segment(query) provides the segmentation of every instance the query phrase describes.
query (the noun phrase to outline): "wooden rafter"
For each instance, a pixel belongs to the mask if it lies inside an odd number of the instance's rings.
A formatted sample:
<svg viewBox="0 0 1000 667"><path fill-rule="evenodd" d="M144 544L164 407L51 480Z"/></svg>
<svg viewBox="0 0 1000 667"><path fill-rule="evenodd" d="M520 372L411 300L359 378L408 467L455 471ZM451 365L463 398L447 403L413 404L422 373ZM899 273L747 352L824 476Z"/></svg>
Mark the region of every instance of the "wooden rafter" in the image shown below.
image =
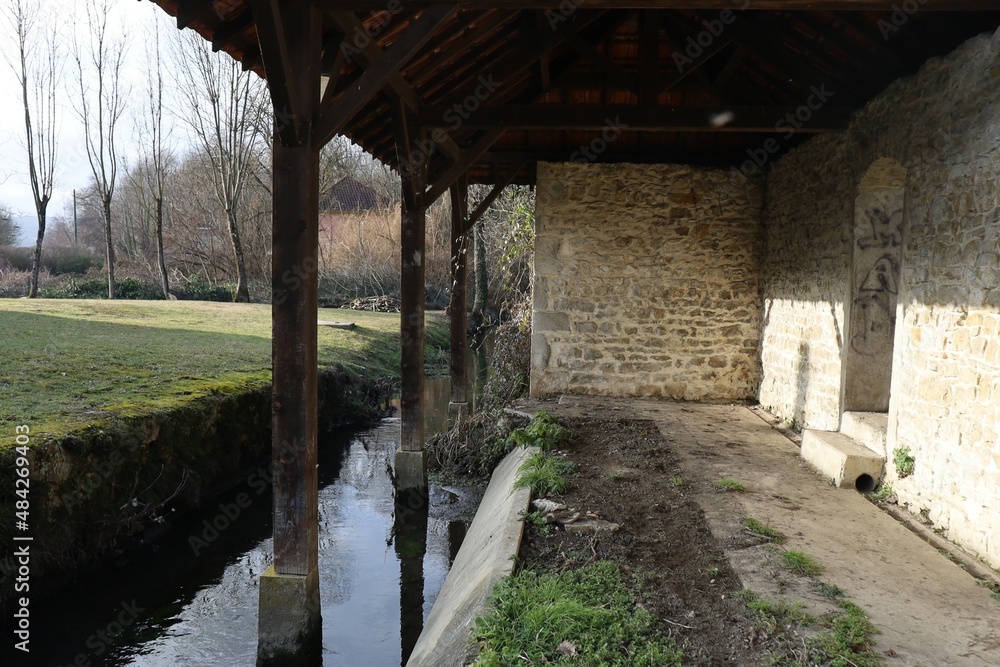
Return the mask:
<svg viewBox="0 0 1000 667"><path fill-rule="evenodd" d="M356 84L323 110L314 130L315 139L321 144L329 142L332 137L341 132L354 117L387 83L393 75L398 75L400 69L432 38L439 27L453 16L457 10L454 6L439 6L429 9L411 23L403 35L386 50L376 62L372 62Z"/></svg>
<svg viewBox="0 0 1000 667"><path fill-rule="evenodd" d="M738 3L728 0L586 0L585 5L587 9L684 9L733 10L739 8L750 10L820 10L843 11L892 11L892 4L899 4L899 0L742 0ZM555 10L560 5L551 0L452 0L461 9ZM1000 3L996 0L925 0L921 10L972 11L1000 9ZM382 0L315 0L319 6L330 9L345 9L357 12L367 12L385 9L386 3ZM409 10L436 5L441 0L410 0L405 4Z"/></svg>
<svg viewBox="0 0 1000 667"><path fill-rule="evenodd" d="M252 11L249 6L233 18L217 27L213 35L212 42L213 51L217 52L224 49L235 36L243 32L255 23Z"/></svg>
<svg viewBox="0 0 1000 667"><path fill-rule="evenodd" d="M838 107L825 107L812 110L809 123L797 128L792 125L776 127L776 123L790 114L795 117L796 107L736 106L721 105L709 107L684 106L646 105L561 104L519 105L486 106L464 122L464 127L481 129L499 127L522 130L541 130L564 129L599 131L618 128L634 131L732 132L781 133L792 131L811 133L843 130L851 110ZM433 128L446 110L439 107L426 107L419 117L419 124ZM723 122L731 116L731 121Z"/></svg>
<svg viewBox="0 0 1000 667"><path fill-rule="evenodd" d="M213 8L214 3L213 0L178 0L178 7L176 15L177 25L178 29L184 29L188 27L196 21L203 21L216 15Z"/></svg>
<svg viewBox="0 0 1000 667"><path fill-rule="evenodd" d="M432 203L446 191L487 151L491 148L505 131L503 127L494 127L486 131L484 136L464 152L460 158L453 163L446 169L425 194L425 200L428 204Z"/></svg>
<svg viewBox="0 0 1000 667"><path fill-rule="evenodd" d="M500 195L506 187L512 183L520 171L528 161L528 157L525 157L514 163L512 167L505 171L502 175L497 177L493 187L486 197L477 206L469 215L465 227L466 235L478 222L493 203Z"/></svg>
<svg viewBox="0 0 1000 667"><path fill-rule="evenodd" d="M290 92L292 77L292 71L288 53L288 37L284 29L280 0L250 0L260 46L260 51L267 77L276 120L277 131L283 143L287 146L297 145L302 142L303 118L299 103Z"/></svg>

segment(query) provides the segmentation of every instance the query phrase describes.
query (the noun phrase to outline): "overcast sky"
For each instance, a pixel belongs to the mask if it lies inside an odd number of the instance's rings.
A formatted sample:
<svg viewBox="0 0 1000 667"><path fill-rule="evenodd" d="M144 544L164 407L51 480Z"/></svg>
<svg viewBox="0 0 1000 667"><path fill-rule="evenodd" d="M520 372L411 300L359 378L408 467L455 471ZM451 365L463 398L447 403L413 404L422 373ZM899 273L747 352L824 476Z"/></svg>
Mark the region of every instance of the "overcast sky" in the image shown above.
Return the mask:
<svg viewBox="0 0 1000 667"><path fill-rule="evenodd" d="M140 112L146 102L144 95L146 38L154 21L161 21L161 38L165 47L176 28L175 21L154 3L132 0L115 0L115 8L108 27L117 35L124 31L128 39L128 59L126 113L119 126L120 151L130 162L137 157L133 112ZM29 237L32 242L38 229L32 218L35 214L24 148L24 122L16 80L6 60L0 60L0 90L4 91L0 105L0 202L12 210L16 216L32 216L28 230L22 222L22 242ZM72 191L86 186L90 181L89 168L85 160L73 159L73 155L83 155L82 127L71 102L79 95L73 67L67 60L62 84L63 100L61 107L58 162L56 172L53 200L49 207L49 216L61 216L72 201ZM6 56L12 45L8 26L4 23L0 47ZM61 41L68 51L71 37L63 35ZM77 20L76 30L86 30L85 21ZM60 29L74 23L64 14L67 20ZM164 120L166 124L175 123L168 115ZM5 7L9 0L0 0ZM61 5L65 0L53 0Z"/></svg>

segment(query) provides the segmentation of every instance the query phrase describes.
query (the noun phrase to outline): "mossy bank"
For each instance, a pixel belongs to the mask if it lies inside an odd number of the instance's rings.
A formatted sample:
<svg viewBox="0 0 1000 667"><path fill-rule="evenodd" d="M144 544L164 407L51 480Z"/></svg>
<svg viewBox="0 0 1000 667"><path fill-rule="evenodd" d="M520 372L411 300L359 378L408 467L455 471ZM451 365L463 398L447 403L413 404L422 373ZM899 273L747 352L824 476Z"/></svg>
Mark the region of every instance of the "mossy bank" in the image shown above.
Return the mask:
<svg viewBox="0 0 1000 667"><path fill-rule="evenodd" d="M30 479L28 529L17 533L32 536L31 591L47 591L100 564L155 541L177 515L196 508L268 458L271 443L270 307L238 304L55 302L0 301L4 334L0 346L0 502L0 600L12 595L15 572L12 534L15 530L16 426L29 426ZM354 330L327 329L320 334L320 430L352 423L372 423L384 409L395 388L399 368L398 315L321 310L320 319L354 322ZM428 323L428 371L443 371L448 335L443 319L431 314Z"/></svg>

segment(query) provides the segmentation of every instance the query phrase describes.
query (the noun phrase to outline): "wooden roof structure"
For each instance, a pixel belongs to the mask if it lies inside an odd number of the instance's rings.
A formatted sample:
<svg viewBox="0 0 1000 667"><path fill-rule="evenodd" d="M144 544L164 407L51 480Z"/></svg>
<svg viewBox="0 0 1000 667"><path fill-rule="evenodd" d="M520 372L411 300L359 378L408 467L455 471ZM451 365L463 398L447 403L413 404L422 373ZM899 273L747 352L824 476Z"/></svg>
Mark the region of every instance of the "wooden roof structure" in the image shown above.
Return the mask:
<svg viewBox="0 0 1000 667"><path fill-rule="evenodd" d="M386 164L397 166L393 107L398 104L428 138L430 201L444 192L457 174L466 173L471 182L534 183L536 162L577 160L739 165L771 135L783 152L813 133L845 128L849 116L898 77L912 73L928 58L948 52L973 35L998 28L1000 2L981 0L882 2L871 0L648 0L644 2L503 0L498 2L461 0L445 6L423 0L314 0L322 19L323 75L330 78L321 108L331 110L314 130L325 140L341 132ZM262 53L275 38L271 17L280 0L152 0L176 18L179 27L193 29L262 77L281 75L265 71ZM794 120L797 109L813 103L813 108L804 122ZM815 106L815 91L828 98Z"/></svg>
<svg viewBox="0 0 1000 667"><path fill-rule="evenodd" d="M538 161L607 161L739 165L752 150L777 155L812 133L843 129L850 115L898 77L915 71L924 61L1000 24L1000 0L543 0L454 0L450 5L413 0L151 0L177 18L178 27L192 29L267 80L274 111L275 142L272 147L272 455L274 499L274 566L261 576L257 665L269 665L290 653L317 656L322 647L319 607L317 446L318 412L317 340L319 149L340 133L400 172L402 189L400 236L400 436L394 469L398 518L428 504L423 412L426 207L447 191L451 191L453 304L450 311L452 406L466 406L465 242L469 228L508 183L534 183ZM491 194L469 214L467 182L493 183Z"/></svg>

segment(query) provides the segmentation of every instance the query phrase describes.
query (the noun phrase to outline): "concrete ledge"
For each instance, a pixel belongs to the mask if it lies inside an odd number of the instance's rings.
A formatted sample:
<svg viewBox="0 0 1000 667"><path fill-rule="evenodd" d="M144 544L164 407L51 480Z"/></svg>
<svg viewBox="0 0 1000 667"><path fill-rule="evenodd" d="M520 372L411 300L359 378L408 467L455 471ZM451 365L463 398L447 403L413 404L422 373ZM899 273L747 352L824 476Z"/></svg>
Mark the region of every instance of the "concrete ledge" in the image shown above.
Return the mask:
<svg viewBox="0 0 1000 667"><path fill-rule="evenodd" d="M293 575L277 574L272 565L260 576L257 667L275 667L316 665L322 658L321 612L318 571L314 570L308 575Z"/></svg>
<svg viewBox="0 0 1000 667"><path fill-rule="evenodd" d="M888 413L856 412L845 412L842 417L840 432L881 456L886 456L886 438L888 427Z"/></svg>
<svg viewBox="0 0 1000 667"><path fill-rule="evenodd" d="M484 614L487 600L497 582L512 572L522 536L523 524L521 514L529 509L530 494L527 489L512 490L519 467L537 448L518 448L509 454L494 471L490 484L422 632L407 663L407 667L461 667L476 658L474 649L469 643L476 616Z"/></svg>
<svg viewBox="0 0 1000 667"><path fill-rule="evenodd" d="M855 488L858 478L865 474L871 477L871 487L881 479L885 459L847 436L840 433L823 431L804 430L801 448L801 456L823 475L834 480L837 487Z"/></svg>
<svg viewBox="0 0 1000 667"><path fill-rule="evenodd" d="M396 480L396 488L401 491L428 489L428 482L425 450L413 451L397 450L395 454L395 461L394 472Z"/></svg>

